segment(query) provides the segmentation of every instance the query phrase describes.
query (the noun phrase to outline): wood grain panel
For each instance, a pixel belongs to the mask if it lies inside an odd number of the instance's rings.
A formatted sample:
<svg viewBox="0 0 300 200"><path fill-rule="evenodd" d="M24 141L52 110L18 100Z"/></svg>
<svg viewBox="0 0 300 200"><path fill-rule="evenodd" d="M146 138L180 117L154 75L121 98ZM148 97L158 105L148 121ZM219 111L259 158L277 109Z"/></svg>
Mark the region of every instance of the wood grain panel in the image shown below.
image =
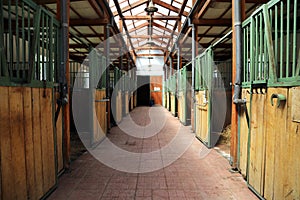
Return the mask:
<svg viewBox="0 0 300 200"><path fill-rule="evenodd" d="M16 87L9 87L9 103L10 127L12 154L12 159L14 175L14 188L15 186L14 197L16 199L22 199L27 196L26 179L26 166L25 155L24 148L25 150L24 135L24 126L23 124L24 120L23 109L23 105L22 88Z"/></svg>
<svg viewBox="0 0 300 200"><path fill-rule="evenodd" d="M249 90L247 89L243 89L242 92L242 99L246 99L247 103L246 104L247 107L243 106L241 108L241 113L239 117L240 121L239 143L239 168L241 173L245 178L247 171L247 165L248 157L247 153L248 147L248 134L249 128L248 129L247 115L246 117L247 113L249 118L250 110L250 95L247 91Z"/></svg>
<svg viewBox="0 0 300 200"><path fill-rule="evenodd" d="M266 172L265 177L265 181L264 196L268 199L283 199L281 195L282 195L282 177L286 172L285 164L284 162L286 150L284 146L285 138L288 134L286 133L287 111L287 105L284 101L277 109L277 99L274 100L275 105L273 107L270 103L270 99L273 94L282 94L287 96L288 89L278 88L269 88L268 93L266 107L266 112L268 119L266 125L266 159L265 170Z"/></svg>
<svg viewBox="0 0 300 200"><path fill-rule="evenodd" d="M1 151L0 149L1 155L1 181L2 185L1 190L1 196L3 200L8 199L13 199L14 197L15 185L14 172L12 158L12 151L11 140L10 127L9 102L8 98L9 94L8 87L0 87L0 97L1 95L0 102L0 145Z"/></svg>
<svg viewBox="0 0 300 200"><path fill-rule="evenodd" d="M40 103L42 109L41 112L41 135L42 151L43 173L43 180L44 186L43 190L45 194L55 183L55 176L56 178L55 169L54 150L53 125L53 121L52 100L52 89L45 89L41 88L40 94L42 93L42 95L40 95Z"/></svg>
<svg viewBox="0 0 300 200"><path fill-rule="evenodd" d="M24 124L25 142L25 146L26 164L27 188L28 196L32 199L37 199L35 185L36 187L35 176L34 170L35 172L34 163L34 151L33 130L33 126L32 121L33 123L32 110L32 92L31 88L24 88L23 91L23 95L24 115Z"/></svg>
<svg viewBox="0 0 300 200"><path fill-rule="evenodd" d="M57 172L60 173L63 169L63 139L62 122L62 108L61 108L55 125L56 131L56 135L57 145L56 149L57 153ZM55 95L56 96L56 100L58 99L60 95L59 94L57 91ZM55 110L57 110L58 105L56 103Z"/></svg>
<svg viewBox="0 0 300 200"><path fill-rule="evenodd" d="M41 135L41 120L40 115L41 111L40 102L40 89L38 88L32 88L32 100L33 104L32 107L33 125L34 123L33 130L34 151L34 156L35 160L34 164L35 168L35 182L37 183L35 189L36 187L36 194L38 198L42 197L44 193L43 190L44 186L43 181L44 174L43 173L42 150Z"/></svg>
<svg viewBox="0 0 300 200"><path fill-rule="evenodd" d="M254 188L261 194L263 193L263 189L264 183L263 184L264 170L264 166L265 142L264 144L265 138L265 120L270 120L265 117L264 113L266 94L253 94L252 98L251 113L251 123L250 127L251 131L250 148L250 162L248 166L249 168L249 184Z"/></svg>
<svg viewBox="0 0 300 200"><path fill-rule="evenodd" d="M94 142L98 142L102 140L105 135L107 131L107 127L106 110L106 103L105 101L99 102L99 100L103 100L105 98L106 94L105 90L96 90L95 99L97 101L95 104L95 108L96 118L94 119L95 133L94 138Z"/></svg>

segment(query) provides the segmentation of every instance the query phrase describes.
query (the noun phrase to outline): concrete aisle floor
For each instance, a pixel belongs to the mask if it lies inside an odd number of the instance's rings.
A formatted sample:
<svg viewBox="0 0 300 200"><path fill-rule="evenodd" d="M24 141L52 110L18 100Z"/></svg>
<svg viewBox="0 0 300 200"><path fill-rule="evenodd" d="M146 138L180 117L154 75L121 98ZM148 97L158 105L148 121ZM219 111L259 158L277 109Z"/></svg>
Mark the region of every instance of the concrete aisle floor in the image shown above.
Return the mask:
<svg viewBox="0 0 300 200"><path fill-rule="evenodd" d="M248 188L244 180L240 174L229 172L230 166L227 160L214 150L208 150L193 136L192 143L182 156L170 165L153 172L143 173L131 173L118 171L106 166L96 159L89 153L84 154L71 164L71 170L60 177L58 183L58 188L50 195L48 199L73 199L77 200L120 199L138 200L157 199L177 199L182 200L186 199L205 200L209 199L214 200L240 199L245 200L258 199ZM166 122L158 134L148 138L140 139L125 134L118 126L111 129L108 138L116 145L128 151L140 153L143 152L149 152L157 150L169 143L176 134L176 130L181 126L180 122L162 107L154 112L156 116L165 116ZM130 116L139 126L145 126L150 124L151 120L148 114L149 107L138 107L131 112L121 123L126 123ZM182 127L186 134L192 134L189 127Z"/></svg>

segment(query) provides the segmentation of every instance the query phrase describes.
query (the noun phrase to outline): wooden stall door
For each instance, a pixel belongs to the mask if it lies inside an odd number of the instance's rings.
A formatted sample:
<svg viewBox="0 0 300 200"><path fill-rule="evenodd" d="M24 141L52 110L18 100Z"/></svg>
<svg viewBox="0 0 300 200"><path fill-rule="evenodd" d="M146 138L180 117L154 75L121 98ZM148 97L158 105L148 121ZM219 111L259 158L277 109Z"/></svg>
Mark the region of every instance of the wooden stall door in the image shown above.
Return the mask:
<svg viewBox="0 0 300 200"><path fill-rule="evenodd" d="M248 139L249 125L248 127L249 120L248 122L250 115L249 117L250 111L250 93L249 95L250 90L248 89L243 89L242 92L242 99L246 99L247 102L246 105L241 106L241 111L239 117L239 128L240 126L239 133L239 156L239 169L241 173L245 178L247 174L248 150Z"/></svg>
<svg viewBox="0 0 300 200"><path fill-rule="evenodd" d="M196 135L199 139L207 145L208 145L208 133L209 135L208 123L210 123L210 121L208 118L208 113L209 105L206 101L210 101L209 100L207 96L206 99L206 100L204 98L204 93L207 91L199 91L196 98L197 98L197 102L196 108L197 106L196 113Z"/></svg>
<svg viewBox="0 0 300 200"><path fill-rule="evenodd" d="M265 131L266 115L264 114L265 106L265 101L268 95L264 94L252 94L251 110L250 141L250 157L248 165L249 170L248 179L249 183L255 190L261 194L263 193L264 181L264 176L265 154Z"/></svg>
<svg viewBox="0 0 300 200"><path fill-rule="evenodd" d="M270 88L268 91L268 100L270 100L272 94L281 94L287 97L287 102L283 101L278 108L277 105L277 101L275 98L273 107L268 101L266 111L268 117L266 135L266 167L264 197L267 199L299 199L299 160L299 136L298 132L299 124L292 121L293 112L299 112L299 108L294 107L300 100L299 96L300 94L299 90L293 90L289 92L287 88ZM294 96L295 92L299 95ZM296 99L292 97L296 97Z"/></svg>
<svg viewBox="0 0 300 200"><path fill-rule="evenodd" d="M55 186L57 177L56 170L56 156L54 147L56 142L55 138L54 119L54 105L53 88L46 88L12 87L1 87L0 88L0 149L0 160L1 192L0 194L2 199L39 199L51 189Z"/></svg>

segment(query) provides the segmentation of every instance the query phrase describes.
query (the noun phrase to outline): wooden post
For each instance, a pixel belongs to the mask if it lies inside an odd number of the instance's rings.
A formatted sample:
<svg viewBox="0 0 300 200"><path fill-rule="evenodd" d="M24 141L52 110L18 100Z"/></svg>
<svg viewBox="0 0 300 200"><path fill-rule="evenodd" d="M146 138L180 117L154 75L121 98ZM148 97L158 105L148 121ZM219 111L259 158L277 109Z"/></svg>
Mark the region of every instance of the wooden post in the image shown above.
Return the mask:
<svg viewBox="0 0 300 200"><path fill-rule="evenodd" d="M69 31L70 11L70 0L65 0L63 1L57 0L57 19L62 22L62 13L66 11L61 10L61 3L65 3L66 5L66 10L67 24L64 24L64 26L67 26L66 42L64 50L67 51L66 54L63 59L62 62L64 62L65 67L66 87L67 92L70 96L70 77L69 56ZM64 153L64 165L65 169L69 169L70 165L70 106L70 102L65 105L64 106L62 110L63 110L64 130L64 135L63 140L64 150L63 155Z"/></svg>
<svg viewBox="0 0 300 200"><path fill-rule="evenodd" d="M237 105L232 102L231 126L231 141L230 152L232 169L237 169L238 165L237 160L238 154L237 156L238 148L238 118ZM235 11L235 0L232 0L232 31L233 29L232 36L232 83L235 83L236 73L236 55L237 45L235 41L236 41L236 35L234 27ZM242 12L242 20L246 19L245 18L245 0L242 0L241 5ZM234 91L232 91L233 95ZM242 49L239 50L242 51Z"/></svg>

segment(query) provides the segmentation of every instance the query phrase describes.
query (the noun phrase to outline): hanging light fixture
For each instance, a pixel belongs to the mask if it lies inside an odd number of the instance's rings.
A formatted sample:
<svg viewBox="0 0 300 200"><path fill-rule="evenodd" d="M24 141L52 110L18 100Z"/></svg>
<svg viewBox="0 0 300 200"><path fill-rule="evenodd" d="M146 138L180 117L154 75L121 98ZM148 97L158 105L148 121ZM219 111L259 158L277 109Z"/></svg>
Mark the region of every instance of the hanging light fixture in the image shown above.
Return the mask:
<svg viewBox="0 0 300 200"><path fill-rule="evenodd" d="M151 15L155 13L153 12L157 12L158 10L158 8L154 6L153 2L154 1L150 0L148 7L146 8L145 9L146 12Z"/></svg>

